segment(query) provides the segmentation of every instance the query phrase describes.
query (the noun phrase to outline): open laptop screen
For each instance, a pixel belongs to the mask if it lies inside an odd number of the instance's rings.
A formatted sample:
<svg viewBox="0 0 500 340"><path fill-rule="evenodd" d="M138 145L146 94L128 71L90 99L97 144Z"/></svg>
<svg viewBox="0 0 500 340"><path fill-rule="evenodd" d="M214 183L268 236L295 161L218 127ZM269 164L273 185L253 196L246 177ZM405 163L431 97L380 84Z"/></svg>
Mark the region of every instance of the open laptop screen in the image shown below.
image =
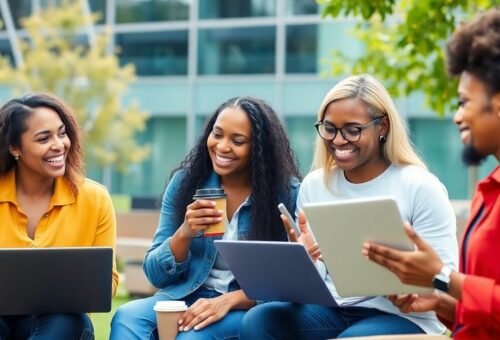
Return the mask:
<svg viewBox="0 0 500 340"><path fill-rule="evenodd" d="M107 312L111 310L113 253L112 248L104 247L74 247L70 248L0 248L0 315L15 315L57 313Z"/></svg>

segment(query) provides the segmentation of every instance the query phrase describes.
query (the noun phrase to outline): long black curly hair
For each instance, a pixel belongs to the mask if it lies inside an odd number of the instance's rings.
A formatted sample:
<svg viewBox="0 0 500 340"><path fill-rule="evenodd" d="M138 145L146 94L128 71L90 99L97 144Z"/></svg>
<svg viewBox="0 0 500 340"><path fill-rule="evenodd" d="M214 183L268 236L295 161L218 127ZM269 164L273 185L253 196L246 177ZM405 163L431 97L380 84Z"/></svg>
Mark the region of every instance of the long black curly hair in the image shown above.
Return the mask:
<svg viewBox="0 0 500 340"><path fill-rule="evenodd" d="M287 240L284 231L277 207L280 198L287 198L288 202L282 202L290 209L296 204L290 195L290 183L295 179L300 180L301 176L287 136L277 115L272 108L261 99L246 97L234 97L223 103L208 120L195 146L177 168L172 171L170 178L180 169L185 172L178 197L175 201L175 213L176 225L180 226L183 222L186 208L192 201L192 197L197 188L201 187L213 171L213 168L206 143L218 116L223 110L229 107L237 107L246 113L251 123L252 133L252 140L249 165L250 171L251 192L250 196L251 210L250 231L249 238L256 240Z"/></svg>

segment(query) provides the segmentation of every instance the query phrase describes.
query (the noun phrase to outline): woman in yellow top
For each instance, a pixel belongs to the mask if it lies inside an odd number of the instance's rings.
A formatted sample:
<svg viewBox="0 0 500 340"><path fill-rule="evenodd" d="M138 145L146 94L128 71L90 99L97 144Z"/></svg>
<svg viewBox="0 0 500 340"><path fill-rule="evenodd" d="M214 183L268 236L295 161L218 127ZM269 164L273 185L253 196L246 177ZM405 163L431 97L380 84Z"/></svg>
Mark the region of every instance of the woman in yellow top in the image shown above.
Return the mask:
<svg viewBox="0 0 500 340"><path fill-rule="evenodd" d="M45 247L109 246L115 248L116 234L116 220L110 196L104 186L84 178L80 130L70 108L53 95L36 93L10 100L0 110L0 248ZM51 314L43 315L0 316L0 339L12 338L21 339L93 339L93 326L87 314ZM114 265L112 286L114 295L118 282L118 274Z"/></svg>

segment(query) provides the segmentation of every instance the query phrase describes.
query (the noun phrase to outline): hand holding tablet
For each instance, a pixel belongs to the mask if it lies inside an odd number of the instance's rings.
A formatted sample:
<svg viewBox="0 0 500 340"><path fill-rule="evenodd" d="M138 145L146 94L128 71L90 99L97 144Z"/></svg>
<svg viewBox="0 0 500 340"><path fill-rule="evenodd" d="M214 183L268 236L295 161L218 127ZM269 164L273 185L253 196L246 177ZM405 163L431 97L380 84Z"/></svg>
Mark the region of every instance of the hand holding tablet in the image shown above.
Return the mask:
<svg viewBox="0 0 500 340"><path fill-rule="evenodd" d="M388 295L394 294L423 293L431 292L431 288L424 288L401 283L399 279L389 271L375 263L366 260L361 251L364 242L371 242L387 246L404 251L414 251L414 246L404 232L403 223L396 203L392 197L373 197L361 199L353 199L324 203L310 203L305 205L304 209L314 235L319 244L323 258L339 295L343 297Z"/></svg>

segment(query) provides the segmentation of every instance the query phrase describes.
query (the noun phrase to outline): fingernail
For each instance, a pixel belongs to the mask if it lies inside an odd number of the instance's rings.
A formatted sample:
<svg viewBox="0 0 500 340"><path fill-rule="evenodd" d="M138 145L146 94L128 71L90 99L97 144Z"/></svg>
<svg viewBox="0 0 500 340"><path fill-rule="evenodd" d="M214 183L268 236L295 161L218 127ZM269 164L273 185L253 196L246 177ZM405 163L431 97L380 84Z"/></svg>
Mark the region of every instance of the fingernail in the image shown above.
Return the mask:
<svg viewBox="0 0 500 340"><path fill-rule="evenodd" d="M183 323L183 320L181 319L179 319L178 322L179 325Z"/></svg>
<svg viewBox="0 0 500 340"><path fill-rule="evenodd" d="M186 332L190 330L190 328L189 327L185 327L184 330Z"/></svg>

